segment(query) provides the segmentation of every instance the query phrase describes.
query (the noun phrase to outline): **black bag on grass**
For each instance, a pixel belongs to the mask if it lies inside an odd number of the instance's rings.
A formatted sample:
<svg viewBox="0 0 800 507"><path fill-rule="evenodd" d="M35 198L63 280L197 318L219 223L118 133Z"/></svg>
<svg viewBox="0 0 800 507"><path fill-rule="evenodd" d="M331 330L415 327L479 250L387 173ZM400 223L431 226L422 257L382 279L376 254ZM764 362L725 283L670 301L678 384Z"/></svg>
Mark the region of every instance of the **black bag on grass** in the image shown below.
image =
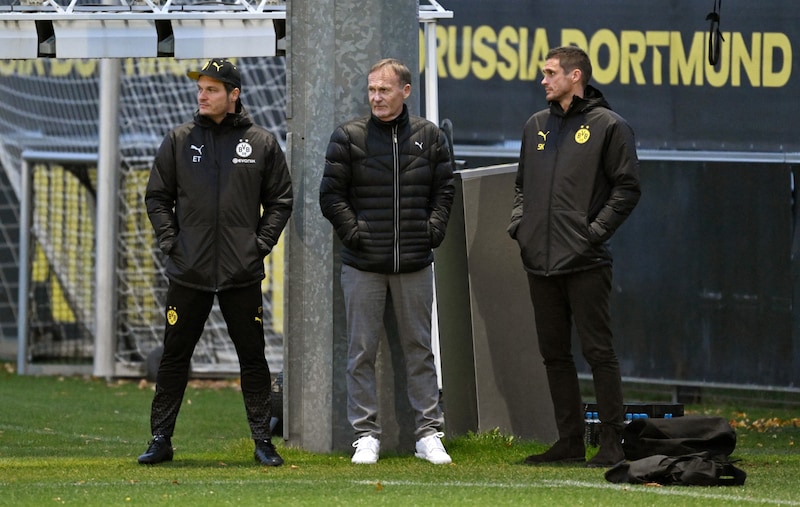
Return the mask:
<svg viewBox="0 0 800 507"><path fill-rule="evenodd" d="M743 485L747 474L726 459L710 456L708 452L694 454L679 456L653 455L627 463L621 462L605 472L605 477L609 482L638 484L655 483L662 485L711 486L728 486Z"/></svg>
<svg viewBox="0 0 800 507"><path fill-rule="evenodd" d="M605 477L609 482L634 484L653 483L668 485L733 486L745 484L746 473L733 465L729 458L736 446L736 433L726 420L720 417L700 416L684 416L676 418L654 418L634 420L625 427L622 434L622 445L625 457L629 462L622 462L605 472Z"/></svg>
<svg viewBox="0 0 800 507"><path fill-rule="evenodd" d="M651 418L634 420L627 425L622 434L622 445L626 460L636 460L656 455L679 456L707 452L709 456L726 458L735 450L736 440L736 433L727 421L721 417L707 416L683 416L674 418Z"/></svg>

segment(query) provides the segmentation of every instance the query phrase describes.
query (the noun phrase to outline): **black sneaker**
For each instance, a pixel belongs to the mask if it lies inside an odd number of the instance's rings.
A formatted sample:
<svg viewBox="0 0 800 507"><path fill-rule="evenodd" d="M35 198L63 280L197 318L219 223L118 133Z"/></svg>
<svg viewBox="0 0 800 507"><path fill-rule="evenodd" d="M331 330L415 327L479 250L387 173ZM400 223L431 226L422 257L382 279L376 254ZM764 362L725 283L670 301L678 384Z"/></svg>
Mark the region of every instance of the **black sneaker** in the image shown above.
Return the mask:
<svg viewBox="0 0 800 507"><path fill-rule="evenodd" d="M260 440L256 442L254 456L255 460L266 466L281 466L284 462L282 458L277 452L274 446L271 442L271 440Z"/></svg>
<svg viewBox="0 0 800 507"><path fill-rule="evenodd" d="M149 442L149 446L146 452L138 457L138 463L151 465L160 463L166 461L172 461L173 457L173 450L170 438L162 436L156 436Z"/></svg>

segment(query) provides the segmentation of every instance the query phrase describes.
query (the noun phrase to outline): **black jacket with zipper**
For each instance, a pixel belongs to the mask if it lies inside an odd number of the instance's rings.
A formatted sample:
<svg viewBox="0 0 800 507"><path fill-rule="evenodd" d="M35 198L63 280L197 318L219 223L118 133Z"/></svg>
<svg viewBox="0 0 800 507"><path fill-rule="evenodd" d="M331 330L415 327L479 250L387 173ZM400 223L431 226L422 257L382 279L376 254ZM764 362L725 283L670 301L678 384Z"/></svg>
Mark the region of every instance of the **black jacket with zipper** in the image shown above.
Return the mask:
<svg viewBox="0 0 800 507"><path fill-rule="evenodd" d="M164 139L156 155L146 190L145 200L148 214L155 231L159 247L167 255L166 274L174 283L201 290L216 291L247 286L258 282L265 277L263 260L276 243L290 216L293 202L291 182L284 155L275 137L265 129L254 124L240 102L235 113L229 113L220 124L196 113L193 120L173 129Z"/></svg>
<svg viewBox="0 0 800 507"><path fill-rule="evenodd" d="M400 273L417 271L433 263L433 249L440 245L444 237L454 194L452 167L447 141L439 128L428 120L409 114L405 104L401 115L387 123L372 115L353 120L338 127L332 134L326 153L324 173L320 187L320 205L323 215L330 221L343 244L342 262L363 271L382 273Z"/></svg>
<svg viewBox="0 0 800 507"><path fill-rule="evenodd" d="M613 112L601 93L591 86L587 86L583 98L575 96L569 109L565 112L558 103L551 103L550 108L536 113L528 120L524 128L520 158L515 185L515 196L509 233L518 242L525 270L535 275L559 275L611 264L612 258L606 242L630 214L640 198L639 167L633 131L623 118Z"/></svg>

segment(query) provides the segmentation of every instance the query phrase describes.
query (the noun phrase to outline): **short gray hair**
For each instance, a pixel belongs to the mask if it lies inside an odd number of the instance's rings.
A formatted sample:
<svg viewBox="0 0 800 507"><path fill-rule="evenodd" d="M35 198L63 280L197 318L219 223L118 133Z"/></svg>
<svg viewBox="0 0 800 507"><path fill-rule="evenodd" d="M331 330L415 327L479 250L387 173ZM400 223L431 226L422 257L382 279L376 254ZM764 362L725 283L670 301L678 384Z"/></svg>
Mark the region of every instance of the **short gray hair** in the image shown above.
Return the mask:
<svg viewBox="0 0 800 507"><path fill-rule="evenodd" d="M387 67L391 68L397 76L401 87L411 83L411 73L407 66L399 60L392 58L386 58L379 61L373 65L369 72L369 74Z"/></svg>

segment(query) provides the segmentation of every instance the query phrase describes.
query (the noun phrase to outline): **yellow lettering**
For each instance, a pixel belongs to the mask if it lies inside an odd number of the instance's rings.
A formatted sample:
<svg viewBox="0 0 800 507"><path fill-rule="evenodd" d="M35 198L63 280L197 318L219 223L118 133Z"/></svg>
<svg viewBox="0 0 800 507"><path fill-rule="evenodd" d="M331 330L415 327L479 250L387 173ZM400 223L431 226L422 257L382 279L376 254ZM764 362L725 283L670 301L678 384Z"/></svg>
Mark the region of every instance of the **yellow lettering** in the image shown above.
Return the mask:
<svg viewBox="0 0 800 507"><path fill-rule="evenodd" d="M438 78L447 78L448 74L445 59L450 50L448 33L448 29L444 26L438 25L436 29L437 49L437 58Z"/></svg>
<svg viewBox="0 0 800 507"><path fill-rule="evenodd" d="M72 71L72 60L52 59L50 65L50 74L54 77L68 76Z"/></svg>
<svg viewBox="0 0 800 507"><path fill-rule="evenodd" d="M716 66L712 66L708 63L707 58L704 67L706 76L706 80L711 86L719 88L724 86L728 79L730 73L731 59L730 57L731 53L730 44L723 44L721 47L720 58ZM723 40L730 41L730 33L726 32L723 35ZM716 69L718 65L719 70Z"/></svg>
<svg viewBox="0 0 800 507"><path fill-rule="evenodd" d="M185 76L188 68L186 61L182 60L168 59L165 65L163 62L161 66L166 65L167 67L163 72L178 76ZM199 60L195 63L190 63L188 64L195 68L202 65L206 62L203 60ZM231 57L231 59L236 65L236 59ZM160 63L164 61L163 59L159 59Z"/></svg>
<svg viewBox="0 0 800 507"><path fill-rule="evenodd" d="M16 74L21 75L46 75L44 64L44 59L38 59L34 60L19 60L17 64Z"/></svg>
<svg viewBox="0 0 800 507"><path fill-rule="evenodd" d="M498 51L500 58L497 63L497 72L501 78L507 81L514 80L517 76L518 71L521 66L519 56L513 47L515 46L522 50L526 47L520 43L520 38L516 30L511 27L506 26L501 29L498 38Z"/></svg>
<svg viewBox="0 0 800 507"><path fill-rule="evenodd" d="M423 29L419 29L418 32L419 59L419 71L420 73L424 70L425 66L426 57L427 49L425 42L424 32ZM437 31L437 37L438 35L438 29Z"/></svg>
<svg viewBox="0 0 800 507"><path fill-rule="evenodd" d="M125 76L130 77L135 76L137 73L136 67L137 59L131 58L125 58L122 63L122 71Z"/></svg>
<svg viewBox="0 0 800 507"><path fill-rule="evenodd" d="M613 32L607 29L603 29L597 31L591 38L588 54L593 64L593 78L600 84L606 84L611 83L619 72L620 64L620 48L617 40ZM603 47L607 47L608 57L608 61L607 66L602 67L600 55Z"/></svg>
<svg viewBox="0 0 800 507"><path fill-rule="evenodd" d="M574 29L562 29L561 34L561 46L575 45L586 50L589 46L588 41L586 37L581 30Z"/></svg>
<svg viewBox="0 0 800 507"><path fill-rule="evenodd" d="M761 45L762 41L761 34L757 33L752 34L752 50L749 54L741 33L734 33L732 39L725 38L731 41L731 69L730 82L731 86L737 87L741 86L741 69L744 69L753 87L760 86L760 73Z"/></svg>
<svg viewBox="0 0 800 507"><path fill-rule="evenodd" d="M637 31L623 31L621 34L621 59L623 63L620 68L620 83L625 84L630 84L630 73L633 73L636 84L646 84L646 80L642 69L644 61L647 55L647 44L645 34Z"/></svg>
<svg viewBox="0 0 800 507"><path fill-rule="evenodd" d="M487 80L493 77L494 71L496 64L496 54L492 47L497 41L496 35L493 29L485 24L476 29L474 37L473 48L473 53L476 58L472 64L472 71L476 78L483 80Z"/></svg>
<svg viewBox="0 0 800 507"><path fill-rule="evenodd" d="M457 41L458 35L456 26L450 26L448 32L448 46L450 50L447 53L447 63L450 73L453 78L458 80L466 78L470 70L471 50L472 27L464 27L464 31L462 39L463 44L462 49L462 55L461 62L457 61L458 56L457 51L458 46Z"/></svg>
<svg viewBox="0 0 800 507"><path fill-rule="evenodd" d="M534 80L539 76L542 68L546 59L546 56L550 49L546 30L543 28L537 28L534 33L534 37L529 66L528 67L528 73L529 79Z"/></svg>
<svg viewBox="0 0 800 507"><path fill-rule="evenodd" d="M753 87L765 86L778 87L788 84L793 69L791 44L787 35L780 33L755 33L725 32L719 62L714 67L707 63L706 31L698 31L686 36L682 32L658 30L650 31L601 29L589 34L575 28L560 29L560 45L576 45L585 49L593 64L593 79L600 84L618 83L624 85L740 87L744 78ZM526 27L480 25L476 26L437 26L437 57L439 77L461 80L470 77L481 80L500 78L505 81L534 81L539 79L546 55L552 46L545 28L530 29ZM136 64L139 73L168 72L167 66L175 66L176 74L181 73L174 59L163 59L154 64ZM420 71L424 69L427 53L420 49ZM420 31L420 47L424 48L424 33Z"/></svg>
<svg viewBox="0 0 800 507"><path fill-rule="evenodd" d="M766 87L781 87L787 84L791 76L792 64L792 48L791 43L786 35L782 33L776 33L768 32L763 34L763 38L764 42L763 47L764 54L763 59L763 85ZM777 71L773 71L774 67L774 57L776 52L781 52L783 65L781 69Z"/></svg>
<svg viewBox="0 0 800 507"><path fill-rule="evenodd" d="M97 60L90 59L88 60L74 60L75 70L79 76L84 77L90 77L95 74L96 64Z"/></svg>
<svg viewBox="0 0 800 507"><path fill-rule="evenodd" d="M137 61L139 62L138 66L139 76L149 76L158 74L157 66L155 58L141 58Z"/></svg>
<svg viewBox="0 0 800 507"><path fill-rule="evenodd" d="M37 59L33 61L33 65L34 73L37 75L47 75L47 73L44 59Z"/></svg>
<svg viewBox="0 0 800 507"><path fill-rule="evenodd" d="M688 56L685 52L680 32L670 32L670 39L671 43L670 60L669 64L670 74L670 85L691 84L698 86L702 85L703 76L702 75L703 64L705 60L704 32L699 32L695 33Z"/></svg>
<svg viewBox="0 0 800 507"><path fill-rule="evenodd" d="M670 41L669 32L665 31L648 31L646 34L646 42L648 46L653 48L652 80L652 84L657 85L663 84L662 70L663 62L663 58L660 47L666 47L668 50Z"/></svg>
<svg viewBox="0 0 800 507"><path fill-rule="evenodd" d="M15 60L0 60L0 76L10 76L14 74L16 67Z"/></svg>

